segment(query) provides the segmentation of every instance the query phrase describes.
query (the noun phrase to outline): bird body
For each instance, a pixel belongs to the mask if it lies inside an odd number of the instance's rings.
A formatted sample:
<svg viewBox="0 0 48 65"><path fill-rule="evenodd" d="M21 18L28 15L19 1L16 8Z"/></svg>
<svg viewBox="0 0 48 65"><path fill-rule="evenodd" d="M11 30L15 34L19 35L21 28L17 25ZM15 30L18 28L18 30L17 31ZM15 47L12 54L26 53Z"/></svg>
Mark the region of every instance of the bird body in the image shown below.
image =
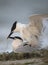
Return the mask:
<svg viewBox="0 0 48 65"><path fill-rule="evenodd" d="M35 23L32 24L31 22L27 24L17 23L19 22L14 22L14 25L11 27L15 29L12 30L11 32L15 33L13 32L19 32L21 36L22 39L27 41L29 43L26 43L30 45L31 44L33 46L35 46L39 44L39 37L41 33L41 30L38 29L39 25L35 25L38 23L33 21ZM42 25L42 23L39 24ZM40 20L40 22L41 22L41 21ZM15 26L15 24L16 24L16 25ZM37 26L38 26L38 27L37 28ZM14 28L14 27L15 27L16 28Z"/></svg>

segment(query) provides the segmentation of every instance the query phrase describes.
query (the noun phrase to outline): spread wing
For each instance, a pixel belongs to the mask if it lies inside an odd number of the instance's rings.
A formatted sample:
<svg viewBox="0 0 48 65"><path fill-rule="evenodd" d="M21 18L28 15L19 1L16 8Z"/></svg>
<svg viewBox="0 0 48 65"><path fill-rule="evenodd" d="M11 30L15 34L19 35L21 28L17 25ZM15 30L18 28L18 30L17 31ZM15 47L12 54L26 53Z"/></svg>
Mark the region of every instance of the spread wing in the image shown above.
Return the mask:
<svg viewBox="0 0 48 65"><path fill-rule="evenodd" d="M13 31L16 27L17 21L15 21L12 26L11 31Z"/></svg>

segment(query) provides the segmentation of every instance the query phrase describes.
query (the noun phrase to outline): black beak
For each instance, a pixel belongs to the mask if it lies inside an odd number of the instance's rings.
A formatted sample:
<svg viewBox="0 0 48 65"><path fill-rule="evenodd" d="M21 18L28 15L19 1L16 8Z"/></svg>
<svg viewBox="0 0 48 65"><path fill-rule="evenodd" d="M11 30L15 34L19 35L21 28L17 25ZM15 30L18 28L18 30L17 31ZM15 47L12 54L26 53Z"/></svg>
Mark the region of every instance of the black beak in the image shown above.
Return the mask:
<svg viewBox="0 0 48 65"><path fill-rule="evenodd" d="M12 32L8 35L7 39L11 37L10 36L14 33Z"/></svg>

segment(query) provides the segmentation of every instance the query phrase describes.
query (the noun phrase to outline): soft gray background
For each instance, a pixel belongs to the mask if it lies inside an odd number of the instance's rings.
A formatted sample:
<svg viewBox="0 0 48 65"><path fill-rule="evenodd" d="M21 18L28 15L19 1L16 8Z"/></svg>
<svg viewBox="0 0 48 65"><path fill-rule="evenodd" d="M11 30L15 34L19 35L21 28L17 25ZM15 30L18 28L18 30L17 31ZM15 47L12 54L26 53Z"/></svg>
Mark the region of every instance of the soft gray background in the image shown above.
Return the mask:
<svg viewBox="0 0 48 65"><path fill-rule="evenodd" d="M8 40L6 39L10 31L11 25L12 27L13 22L17 20L18 22L27 23L28 23L28 17L31 15L35 14L39 14L48 13L48 0L0 0L0 52L9 51L13 50L12 49L11 46L12 40ZM48 40L47 42L48 38L48 36L47 38L45 34L44 44L43 42L44 47L46 44L47 46ZM46 32L47 32L47 31L46 30Z"/></svg>

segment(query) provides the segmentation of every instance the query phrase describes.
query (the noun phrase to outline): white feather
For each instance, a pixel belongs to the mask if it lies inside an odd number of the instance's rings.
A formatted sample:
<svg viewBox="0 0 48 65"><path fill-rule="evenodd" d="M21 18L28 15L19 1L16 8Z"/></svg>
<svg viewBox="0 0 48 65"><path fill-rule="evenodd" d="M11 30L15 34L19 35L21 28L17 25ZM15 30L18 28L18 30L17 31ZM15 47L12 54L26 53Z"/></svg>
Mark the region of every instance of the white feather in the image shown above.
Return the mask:
<svg viewBox="0 0 48 65"><path fill-rule="evenodd" d="M12 44L12 48L14 52L15 52L18 47L19 49L19 46L21 46L23 42L22 40L16 39L15 39Z"/></svg>

